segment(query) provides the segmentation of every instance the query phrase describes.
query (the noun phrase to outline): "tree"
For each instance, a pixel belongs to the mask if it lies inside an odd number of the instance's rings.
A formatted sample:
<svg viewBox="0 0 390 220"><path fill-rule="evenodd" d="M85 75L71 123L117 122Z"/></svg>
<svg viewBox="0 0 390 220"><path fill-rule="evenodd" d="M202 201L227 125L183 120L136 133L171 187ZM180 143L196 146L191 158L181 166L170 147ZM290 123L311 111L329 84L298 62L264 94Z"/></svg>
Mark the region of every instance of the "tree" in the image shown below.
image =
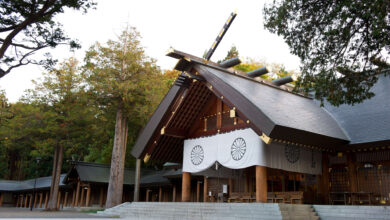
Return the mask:
<svg viewBox="0 0 390 220"><path fill-rule="evenodd" d="M366 99L370 98L374 95L370 90L377 80L377 75L390 66L388 60L390 53L390 0L333 1L299 0L283 0L264 6L265 29L282 36L291 49L292 53L300 57L302 64L302 73L296 85L306 92L314 92L316 98L322 101L326 100L334 105L359 103Z"/></svg>
<svg viewBox="0 0 390 220"><path fill-rule="evenodd" d="M264 60L256 60L252 58L243 58L241 63L233 67L234 69L247 73L251 71L259 68L266 67L271 72L267 74L261 75L260 78L271 80L291 75L296 74L295 72L291 70L287 71L283 64L275 63L269 63ZM229 51L228 50L226 57L222 60L217 62L220 63L226 60L236 57L238 57L239 53L239 52L235 46L233 45Z"/></svg>
<svg viewBox="0 0 390 220"><path fill-rule="evenodd" d="M155 61L146 56L144 49L140 44L140 34L133 28L128 28L119 36L117 41L108 41L106 46L97 43L89 49L86 55L86 72L89 85L92 93L94 93L101 105L116 109L116 116L115 133L112 153L110 175L106 204L106 209L122 203L123 182L124 168L127 142L129 132L135 138L140 128L146 121L154 106L151 99L154 95L158 95L159 85L158 78L161 74L159 68L155 65Z"/></svg>
<svg viewBox="0 0 390 220"><path fill-rule="evenodd" d="M232 58L240 56L239 55L239 53L235 45L232 45L230 50L228 51L226 57L222 60L220 60L216 63L220 63L224 61L228 60Z"/></svg>
<svg viewBox="0 0 390 220"><path fill-rule="evenodd" d="M42 82L36 83L36 87L29 95L24 98L25 102L29 101L32 106L39 106L41 110L45 115L41 118L46 122L43 126L39 128L44 139L36 147L38 151L48 151L53 152L54 147L53 165L52 168L52 180L48 205L47 210L57 210L57 202L61 171L63 167L64 151L68 151L68 154L77 153L83 156L83 151L87 150L89 146L83 146L90 135L88 132L90 131L88 122L93 121L94 112L91 112L88 104L84 90L83 81L77 59L71 58L64 62L57 68L55 68L45 74ZM76 146L80 149L75 150Z"/></svg>
<svg viewBox="0 0 390 220"><path fill-rule="evenodd" d="M64 32L60 23L53 21L55 15L63 13L66 8L77 10L82 10L86 13L89 8L94 7L95 3L91 0L4 0L0 2L0 40L1 44L0 51L0 58L1 62L0 69L0 78L6 75L13 69L24 65L31 64L43 65L50 68L56 61L52 59L48 53L46 54L46 60L37 60L30 57L34 54L46 48L54 48L61 44L66 44L73 48L79 48L80 46L75 40L71 40Z"/></svg>

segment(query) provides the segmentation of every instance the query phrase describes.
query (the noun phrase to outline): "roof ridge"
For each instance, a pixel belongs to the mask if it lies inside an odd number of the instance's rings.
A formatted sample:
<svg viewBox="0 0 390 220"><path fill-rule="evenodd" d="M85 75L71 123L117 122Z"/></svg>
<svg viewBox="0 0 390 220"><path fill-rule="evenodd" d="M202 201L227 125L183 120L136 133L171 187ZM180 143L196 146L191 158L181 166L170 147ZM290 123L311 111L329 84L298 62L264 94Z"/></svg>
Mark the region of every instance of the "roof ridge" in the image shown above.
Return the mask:
<svg viewBox="0 0 390 220"><path fill-rule="evenodd" d="M258 80L251 77L247 76L247 73L231 68L224 68L218 65L217 63L197 57L193 55L171 48L172 49L168 50L167 56L169 56L173 58L179 59L179 61L174 68L178 70L180 70L185 71L182 68L181 60L184 59L184 61L182 62L190 63L192 62L225 72L226 73L246 79L259 84L266 85L273 88L278 89L282 91L300 96L305 98L312 99L314 98L308 96L301 93L293 92L293 90L290 90L286 88L282 88L281 86L277 86L272 83L273 82L265 79L259 80ZM287 86L283 85L281 85L285 87Z"/></svg>

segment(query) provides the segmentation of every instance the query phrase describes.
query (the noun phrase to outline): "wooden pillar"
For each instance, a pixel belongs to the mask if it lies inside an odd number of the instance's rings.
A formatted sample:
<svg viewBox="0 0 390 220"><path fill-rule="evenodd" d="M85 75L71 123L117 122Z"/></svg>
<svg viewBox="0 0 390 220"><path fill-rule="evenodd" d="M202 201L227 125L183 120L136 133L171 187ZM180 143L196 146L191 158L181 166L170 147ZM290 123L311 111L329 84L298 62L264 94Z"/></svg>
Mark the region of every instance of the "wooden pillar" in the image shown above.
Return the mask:
<svg viewBox="0 0 390 220"><path fill-rule="evenodd" d="M229 196L232 195L233 189L233 182L232 178L229 178L228 182L229 180L228 184L229 184L228 188Z"/></svg>
<svg viewBox="0 0 390 220"><path fill-rule="evenodd" d="M284 189L286 188L285 185L286 182L285 177L285 173L283 172L281 172L281 176L282 188L282 192L283 192L287 191Z"/></svg>
<svg viewBox="0 0 390 220"><path fill-rule="evenodd" d="M34 199L33 208L37 208L36 207L38 200L38 195L35 191L34 195Z"/></svg>
<svg viewBox="0 0 390 220"><path fill-rule="evenodd" d="M249 191L249 168L246 168L244 172L245 172L245 181L244 190L247 194Z"/></svg>
<svg viewBox="0 0 390 220"><path fill-rule="evenodd" d="M198 181L197 180L197 185L196 198L196 202L200 202L200 183L202 182Z"/></svg>
<svg viewBox="0 0 390 220"><path fill-rule="evenodd" d="M150 190L148 189L146 189L146 197L145 201L148 202L149 200L149 196Z"/></svg>
<svg viewBox="0 0 390 220"><path fill-rule="evenodd" d="M27 204L28 201L28 194L25 194L24 208L28 208L27 207L28 202Z"/></svg>
<svg viewBox="0 0 390 220"><path fill-rule="evenodd" d="M249 193L253 193L253 187L254 189L252 180L253 172L252 167L249 167L248 170L248 174L247 178L248 184L248 191Z"/></svg>
<svg viewBox="0 0 390 220"><path fill-rule="evenodd" d="M2 192L0 192L0 208L2 206L3 202L4 193Z"/></svg>
<svg viewBox="0 0 390 220"><path fill-rule="evenodd" d="M191 183L191 174L188 172L183 172L182 175L182 202L188 202L190 201Z"/></svg>
<svg viewBox="0 0 390 220"><path fill-rule="evenodd" d="M61 194L62 194L61 191L58 191L58 197L56 206L57 210L60 208Z"/></svg>
<svg viewBox="0 0 390 220"><path fill-rule="evenodd" d="M80 186L80 181L77 182L76 193L75 202L75 206L79 206L79 200Z"/></svg>
<svg viewBox="0 0 390 220"><path fill-rule="evenodd" d="M206 202L207 202L208 194L208 180L206 176L204 176L204 180L203 191L203 201Z"/></svg>
<svg viewBox="0 0 390 220"><path fill-rule="evenodd" d="M263 202L263 203L267 202L267 168L263 166L256 166L256 202Z"/></svg>
<svg viewBox="0 0 390 220"><path fill-rule="evenodd" d="M44 208L46 209L48 205L49 192L47 190L45 197L45 203Z"/></svg>
<svg viewBox="0 0 390 220"><path fill-rule="evenodd" d="M172 195L172 202L175 202L176 200L176 185L173 185L173 189L171 190L173 190Z"/></svg>
<svg viewBox="0 0 390 220"><path fill-rule="evenodd" d="M91 187L89 183L88 186L88 187L86 195L86 206L89 207L90 205L91 190Z"/></svg>
<svg viewBox="0 0 390 220"><path fill-rule="evenodd" d="M163 190L161 186L159 188L159 193L158 198L159 196L158 201L161 202L164 200L162 199L163 195Z"/></svg>
<svg viewBox="0 0 390 220"><path fill-rule="evenodd" d="M20 195L18 193L16 203L16 207L20 206L19 205L20 199Z"/></svg>
<svg viewBox="0 0 390 220"><path fill-rule="evenodd" d="M100 188L99 203L99 207L101 207L102 209L103 205L103 199L104 191L104 187L103 186L101 187Z"/></svg>
<svg viewBox="0 0 390 220"><path fill-rule="evenodd" d="M27 207L31 208L33 201L33 195L31 194L30 193L29 206Z"/></svg>
<svg viewBox="0 0 390 220"><path fill-rule="evenodd" d="M358 191L358 187L356 163L355 155L352 153L347 153L347 159L348 171L349 181L350 191L352 192L356 192Z"/></svg>
<svg viewBox="0 0 390 220"><path fill-rule="evenodd" d="M141 159L138 159L137 157L136 162L136 167L135 178L134 195L134 202L138 202L139 200L140 185L140 181L141 165Z"/></svg>
<svg viewBox="0 0 390 220"><path fill-rule="evenodd" d="M75 206L76 200L76 194L75 190L73 190L72 195L72 202L71 207L73 208Z"/></svg>
<svg viewBox="0 0 390 220"><path fill-rule="evenodd" d="M296 191L296 175L298 174L294 173L293 174L293 182L294 180L293 185L293 190Z"/></svg>
<svg viewBox="0 0 390 220"><path fill-rule="evenodd" d="M64 204L65 208L66 207L68 202L68 194L70 193L66 192L65 191Z"/></svg>
<svg viewBox="0 0 390 220"><path fill-rule="evenodd" d="M85 191L84 186L81 186L81 196L79 205L81 208L84 204L83 205L84 201L84 196L85 192L84 194Z"/></svg>
<svg viewBox="0 0 390 220"><path fill-rule="evenodd" d="M43 193L42 191L39 195L40 199L39 197L39 206L37 207L42 208L43 194Z"/></svg>
<svg viewBox="0 0 390 220"><path fill-rule="evenodd" d="M321 187L320 191L322 195L324 203L327 204L329 203L329 165L328 154L324 152L322 152L322 167L321 184L320 182Z"/></svg>

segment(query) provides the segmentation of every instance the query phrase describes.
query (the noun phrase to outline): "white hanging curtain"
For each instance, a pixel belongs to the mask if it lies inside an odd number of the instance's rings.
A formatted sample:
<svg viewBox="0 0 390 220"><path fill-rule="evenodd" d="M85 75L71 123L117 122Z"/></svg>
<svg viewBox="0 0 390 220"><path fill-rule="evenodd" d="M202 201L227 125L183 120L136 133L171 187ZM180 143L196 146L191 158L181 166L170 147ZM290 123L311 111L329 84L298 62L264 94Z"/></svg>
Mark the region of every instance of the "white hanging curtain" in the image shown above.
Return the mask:
<svg viewBox="0 0 390 220"><path fill-rule="evenodd" d="M206 137L194 139L189 139L184 141L183 170L185 172L195 173L203 171L209 168L217 161L225 167L232 169L240 169L256 165L296 172L312 174L321 174L321 152L292 145L286 145L275 143L266 145L252 129L248 128L249 129L237 130L227 133Z"/></svg>

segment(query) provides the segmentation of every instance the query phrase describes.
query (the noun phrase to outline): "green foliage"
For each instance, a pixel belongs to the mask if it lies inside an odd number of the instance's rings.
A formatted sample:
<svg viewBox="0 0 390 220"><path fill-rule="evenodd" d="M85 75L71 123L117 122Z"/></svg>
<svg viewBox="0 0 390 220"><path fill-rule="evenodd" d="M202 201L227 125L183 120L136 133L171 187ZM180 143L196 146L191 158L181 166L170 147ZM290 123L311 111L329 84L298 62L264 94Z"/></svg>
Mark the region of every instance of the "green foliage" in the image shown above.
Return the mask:
<svg viewBox="0 0 390 220"><path fill-rule="evenodd" d="M23 65L32 64L42 65L46 67L52 67L56 61L51 58L50 54L46 54L46 60L36 60L31 58L31 55L46 48L54 48L61 44L69 45L71 49L76 48L80 48L80 44L66 36L60 23L54 21L55 15L63 13L65 9L82 10L85 14L88 9L92 8L97 4L92 0L36 0L32 1L24 0L4 0L0 2L0 32L4 35L0 40L1 44L0 51L1 66L0 67L0 78L9 73L12 69Z"/></svg>
<svg viewBox="0 0 390 220"><path fill-rule="evenodd" d="M235 45L232 45L231 49L228 51L226 57L222 60L220 60L216 63L220 63L235 57L238 57L239 55L239 53Z"/></svg>
<svg viewBox="0 0 390 220"><path fill-rule="evenodd" d="M283 37L291 49L292 53L300 57L302 64L302 74L296 86L303 88L305 92L315 92L315 97L322 101L326 100L334 105L358 103L375 95L369 90L377 80L377 76L385 68L389 68L390 64L386 61L390 54L390 0L328 1L322 1L282 0L265 6L264 10L265 26L268 30Z"/></svg>
<svg viewBox="0 0 390 220"><path fill-rule="evenodd" d="M81 64L74 58L70 58L51 70L44 73L43 79L35 82L35 88L28 91L18 103L10 104L7 100L4 91L0 90L0 178L11 179L24 179L51 175L54 148L60 144L65 147L62 173L68 171L69 165L68 160L77 160L110 164L114 139L116 114L119 102L122 102L129 122L126 158L126 166L132 166L135 160L130 155L131 148L141 129L168 90L173 84L179 73L175 71L161 71L155 64L154 60L147 57L139 41L139 35L134 29L125 31L118 41L110 41L105 47L97 43L87 52L86 62ZM38 165L34 159L38 156L43 159Z"/></svg>
<svg viewBox="0 0 390 220"><path fill-rule="evenodd" d="M154 60L148 57L140 43L140 34L133 28L128 28L119 36L117 41L109 40L105 46L97 43L88 50L85 59L86 64L84 73L89 85L89 91L96 99L98 105L104 106L108 109L118 110L119 108L124 113L128 120L128 125L126 165L134 165L135 160L130 156L130 151L137 137L140 130L147 121L167 90L170 78L166 83L161 84L162 75L160 70L156 65ZM95 154L88 159L98 158L98 152L92 150ZM104 150L100 151L105 154L104 158L109 155L108 149Z"/></svg>

